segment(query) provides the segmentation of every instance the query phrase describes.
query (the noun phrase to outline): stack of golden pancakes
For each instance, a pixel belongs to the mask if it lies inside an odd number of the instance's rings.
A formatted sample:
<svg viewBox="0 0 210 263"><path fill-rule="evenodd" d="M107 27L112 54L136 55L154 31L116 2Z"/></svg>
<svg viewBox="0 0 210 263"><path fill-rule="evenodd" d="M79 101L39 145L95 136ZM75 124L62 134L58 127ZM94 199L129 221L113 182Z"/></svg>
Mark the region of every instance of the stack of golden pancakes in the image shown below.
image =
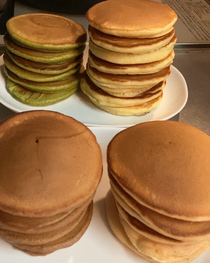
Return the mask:
<svg viewBox="0 0 210 263"><path fill-rule="evenodd" d="M97 107L112 114L119 115L142 115L147 113L159 105L163 96L163 90L166 84L166 79L169 75L171 71L170 66L173 61L174 55L173 49L176 41L175 31L173 26L177 19L177 15L169 6L156 2L144 0L113 0L99 3L90 8L86 15L89 25L88 32L90 37L89 50L89 55L86 72L84 74L81 81L81 88L84 92Z"/></svg>
<svg viewBox="0 0 210 263"><path fill-rule="evenodd" d="M193 260L210 247L210 171L209 167L210 149L210 137L198 129L186 124L170 121L158 121L136 125L117 134L108 145L107 154L108 170L111 188L107 196L107 213L110 226L115 234L123 243L149 262L164 263L186 263Z"/></svg>
<svg viewBox="0 0 210 263"><path fill-rule="evenodd" d="M50 105L63 100L75 93L79 85L81 74L81 68L86 39L86 32L82 25L64 17L55 15L34 13L36 14L25 14L11 18L7 23L7 32L4 38L6 49L3 59L5 64L5 73L7 77L7 90L14 98L23 103L33 106L43 106Z"/></svg>
<svg viewBox="0 0 210 263"><path fill-rule="evenodd" d="M93 198L101 178L102 172L102 160L101 151L94 135L86 126L71 118L56 112L44 111L30 111L12 116L0 124L0 154L1 158L0 167L0 237L4 240L8 242L14 247L32 255L46 255L58 249L70 246L79 240L85 232L88 227L92 217L93 207Z"/></svg>

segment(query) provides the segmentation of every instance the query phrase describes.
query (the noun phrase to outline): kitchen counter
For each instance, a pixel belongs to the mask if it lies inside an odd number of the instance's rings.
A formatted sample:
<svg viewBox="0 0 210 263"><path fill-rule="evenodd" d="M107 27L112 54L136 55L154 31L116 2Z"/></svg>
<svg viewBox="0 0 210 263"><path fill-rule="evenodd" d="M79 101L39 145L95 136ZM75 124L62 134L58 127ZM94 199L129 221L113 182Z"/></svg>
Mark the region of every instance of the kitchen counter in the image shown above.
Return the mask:
<svg viewBox="0 0 210 263"><path fill-rule="evenodd" d="M175 50L176 55L174 61L173 65L181 72L185 79L188 85L189 97L186 105L179 114L174 117L173 116L173 120L179 121L190 124L202 130L210 135L210 49L207 45L202 46L202 45L196 47L192 46L182 46L176 45ZM23 13L36 12L41 10L31 9L19 4L15 4L15 15ZM0 121L1 121L8 116L13 113L13 112L0 104ZM82 24L87 29L87 22L84 16L78 15L69 15L68 17ZM0 45L0 52L3 52L3 45ZM1 44L1 37L0 42Z"/></svg>

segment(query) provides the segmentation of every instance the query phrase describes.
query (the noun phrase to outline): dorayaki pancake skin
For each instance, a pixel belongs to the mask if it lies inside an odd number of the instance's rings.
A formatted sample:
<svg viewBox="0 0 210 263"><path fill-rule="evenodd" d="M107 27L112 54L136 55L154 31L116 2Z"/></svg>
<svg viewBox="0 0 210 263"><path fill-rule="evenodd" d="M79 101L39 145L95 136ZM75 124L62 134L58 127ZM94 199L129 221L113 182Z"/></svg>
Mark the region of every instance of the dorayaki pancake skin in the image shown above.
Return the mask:
<svg viewBox="0 0 210 263"><path fill-rule="evenodd" d="M172 28L177 19L176 13L168 6L164 4L151 1L141 0L114 0L112 1L104 1L95 5L88 10L86 17L90 25L95 28L105 33L118 36L127 37L135 37L144 38L146 37L151 38L163 35L169 32Z"/></svg>
<svg viewBox="0 0 210 263"><path fill-rule="evenodd" d="M183 220L172 218L156 212L144 206L139 203L134 199L119 186L109 172L109 176L113 194L114 194L115 198L119 203L126 211L128 213L133 217L134 217L149 227L162 234L171 238L179 240L185 242L199 242L203 240L206 240L210 238L210 221L205 221L195 222Z"/></svg>
<svg viewBox="0 0 210 263"><path fill-rule="evenodd" d="M17 114L8 118L0 124L0 156L1 160L0 165L0 209L11 214L29 217L40 217L51 216L77 207L94 194L101 178L102 172L102 159L101 150L94 135L86 126L72 118L56 112L48 111L30 111Z"/></svg>
<svg viewBox="0 0 210 263"><path fill-rule="evenodd" d="M37 62L53 64L53 63L64 62L68 61L80 55L84 50L85 46L83 45L77 48L71 49L70 51L58 52L45 52L37 50L33 50L25 47L23 47L14 42L9 35L9 34L6 33L4 37L4 42L6 47L10 52L15 54L23 58L33 61Z"/></svg>
<svg viewBox="0 0 210 263"><path fill-rule="evenodd" d="M51 75L47 74L42 74L34 72L32 72L26 69L24 69L16 65L9 56L8 56L6 52L3 57L4 62L6 66L8 69L19 77L23 79L29 80L37 82L46 82L55 81L64 80L70 76L71 75L79 71L80 69L80 65L78 65L71 69L65 72L58 74Z"/></svg>
<svg viewBox="0 0 210 263"><path fill-rule="evenodd" d="M80 86L83 92L89 97L96 101L102 105L113 106L119 106L121 107L140 105L147 102L160 96L165 85L165 82L162 82L155 86L154 87L138 96L131 98L123 98L112 96L105 92L101 89L96 86L90 79L86 73L84 73L82 78L81 81Z"/></svg>
<svg viewBox="0 0 210 263"><path fill-rule="evenodd" d="M175 33L175 31L173 27L172 31L165 35L160 37L154 38L133 38L119 37L107 34L104 33L90 26L88 28L88 32L92 42L101 47L108 50L125 53L136 53L140 54L151 52L160 48L168 44L171 40Z"/></svg>
<svg viewBox="0 0 210 263"><path fill-rule="evenodd" d="M81 205L71 211L71 210L67 212L61 213L54 216L48 217L27 217L17 216L1 211L0 212L0 225L2 229L16 232L21 233L34 234L38 234L47 232L55 230L60 228L66 225L76 219L87 207L90 203L92 201L93 197L91 197Z"/></svg>
<svg viewBox="0 0 210 263"><path fill-rule="evenodd" d="M62 16L48 14L34 13L29 14L25 14L13 17L7 21L6 27L8 32L13 39L18 42L22 45L27 46L34 49L50 51L60 51L67 50L83 45L86 41L86 32L83 26L76 22Z"/></svg>
<svg viewBox="0 0 210 263"><path fill-rule="evenodd" d="M51 92L46 93L29 90L18 84L9 79L7 79L6 88L7 91L12 97L18 101L27 105L34 106L38 106L42 107L50 105L57 103L66 99L72 95L77 91L78 87L76 86L73 87L69 89L65 89L65 90L53 93Z"/></svg>
<svg viewBox="0 0 210 263"><path fill-rule="evenodd" d="M119 217L118 211L116 205L115 200L113 196L111 191L110 190L107 194L106 199L106 210L109 224L113 232L116 236L123 244L129 248L134 252L143 258L149 261L149 262L160 263L156 261L154 261L149 257L139 252L133 245L130 240L127 236L123 227L121 224Z"/></svg>
<svg viewBox="0 0 210 263"><path fill-rule="evenodd" d="M191 221L206 221L210 220L210 173L209 165L210 151L210 137L199 129L184 123L169 121L155 121L136 125L117 134L108 145L107 156L108 166L112 175L122 188L140 203L162 214L175 218Z"/></svg>
<svg viewBox="0 0 210 263"><path fill-rule="evenodd" d="M29 90L46 93L55 93L61 91L72 89L78 86L81 76L82 75L78 72L70 76L63 80L58 81L38 82L23 79L19 77L8 69L9 68L4 67L4 72L8 79L15 83L16 84L18 84L23 87Z"/></svg>
<svg viewBox="0 0 210 263"><path fill-rule="evenodd" d="M29 71L30 71L42 74L49 74L47 75L55 74L59 74L67 71L77 66L82 60L82 55L81 55L76 58L74 58L68 62L55 64L51 64L36 62L25 59L12 53L8 50L6 50L7 53L14 63L18 66Z"/></svg>
<svg viewBox="0 0 210 263"><path fill-rule="evenodd" d="M173 49L177 39L176 35L175 35L168 44L167 44L159 49L152 52L145 53L141 54L137 53L133 54L134 53L125 53L112 51L101 47L93 43L90 38L89 47L90 51L97 57L98 57L106 61L118 64L140 64L149 63L157 61L164 59L171 53Z"/></svg>
<svg viewBox="0 0 210 263"><path fill-rule="evenodd" d="M15 244L11 243L13 246L25 252L34 256L38 256L46 255L53 252L58 249L65 248L71 246L77 242L78 242L81 237L83 236L89 225L91 221L93 212L93 203L91 203L88 208L85 214L76 227L68 233L62 237L52 242L50 242L46 244L34 246L25 244Z"/></svg>
<svg viewBox="0 0 210 263"><path fill-rule="evenodd" d="M171 67L169 66L156 73L150 74L144 74L128 75L112 74L100 72L100 71L88 65L86 69L87 73L91 79L95 84L100 83L108 87L110 86L108 85L124 86L128 87L134 85L138 86L140 88L141 86L144 87L148 85L155 85L164 80L169 76L171 71Z"/></svg>
<svg viewBox="0 0 210 263"><path fill-rule="evenodd" d="M109 62L101 59L97 57L90 51L89 52L88 63L93 67L100 71L105 73L118 74L129 74L133 75L138 74L148 74L155 73L159 71L164 68L168 67L173 61L176 52L172 51L165 59L160 60L160 61L142 64L118 64Z"/></svg>

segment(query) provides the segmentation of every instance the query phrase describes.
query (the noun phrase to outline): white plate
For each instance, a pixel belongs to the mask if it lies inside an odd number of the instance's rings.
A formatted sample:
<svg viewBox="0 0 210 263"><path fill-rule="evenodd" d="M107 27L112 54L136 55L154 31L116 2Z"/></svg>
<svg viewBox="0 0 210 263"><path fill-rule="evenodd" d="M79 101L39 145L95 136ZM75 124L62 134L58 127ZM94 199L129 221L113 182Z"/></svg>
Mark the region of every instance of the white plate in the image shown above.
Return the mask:
<svg viewBox="0 0 210 263"><path fill-rule="evenodd" d="M5 242L0 239L0 262L3 263L132 263L148 263L147 261L141 258L121 243L112 233L109 227L106 215L105 204L105 196L109 189L109 183L106 166L106 149L109 142L113 137L116 134L123 129L117 128L112 128L114 129L99 127L92 127L91 129L96 136L102 150L104 167L102 179L95 196L94 201L94 208L93 217L89 227L85 233L79 241L71 247L59 250L51 254L44 257L33 257L15 249ZM208 250L195 260L190 263L209 263L210 255L210 250Z"/></svg>
<svg viewBox="0 0 210 263"><path fill-rule="evenodd" d="M85 124L89 126L103 126L126 127L139 123L148 121L161 120L166 120L171 118L177 114L182 110L186 103L188 98L188 91L186 82L182 74L173 66L169 77L168 77L166 86L164 89L164 93L163 98L159 106L151 112L143 116L131 116L127 117L119 116L115 116L107 113L95 107L85 95L80 91L73 95L69 98L63 101L53 105L45 107L34 107L26 105L17 101L12 97L8 93L5 88L5 79L4 75L3 70L0 70L0 101L3 105L16 112L19 112L31 110L37 110L41 109L50 110L56 111L72 117ZM3 61L2 57L0 57L0 65L1 69L2 69Z"/></svg>

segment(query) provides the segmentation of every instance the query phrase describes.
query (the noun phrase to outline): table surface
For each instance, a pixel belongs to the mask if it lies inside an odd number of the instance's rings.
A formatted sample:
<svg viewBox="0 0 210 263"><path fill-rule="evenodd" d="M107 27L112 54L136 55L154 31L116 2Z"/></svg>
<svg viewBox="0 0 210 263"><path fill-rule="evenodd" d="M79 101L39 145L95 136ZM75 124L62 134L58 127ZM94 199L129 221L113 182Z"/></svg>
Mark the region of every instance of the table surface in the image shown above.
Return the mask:
<svg viewBox="0 0 210 263"><path fill-rule="evenodd" d="M202 130L210 136L210 48L202 45L196 48L192 47L186 47L176 46L175 51L176 55L173 64L182 74L187 82L189 93L189 97L186 105L179 114L172 118L174 120L190 124ZM15 15L18 15L22 13L37 12L38 10L29 8L16 3L15 10ZM8 109L4 106L0 104L0 121L4 120L8 116L14 112ZM88 24L84 16L78 15L69 15L70 18L82 24L86 29ZM0 53L2 53L4 47L0 44Z"/></svg>

